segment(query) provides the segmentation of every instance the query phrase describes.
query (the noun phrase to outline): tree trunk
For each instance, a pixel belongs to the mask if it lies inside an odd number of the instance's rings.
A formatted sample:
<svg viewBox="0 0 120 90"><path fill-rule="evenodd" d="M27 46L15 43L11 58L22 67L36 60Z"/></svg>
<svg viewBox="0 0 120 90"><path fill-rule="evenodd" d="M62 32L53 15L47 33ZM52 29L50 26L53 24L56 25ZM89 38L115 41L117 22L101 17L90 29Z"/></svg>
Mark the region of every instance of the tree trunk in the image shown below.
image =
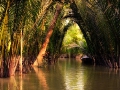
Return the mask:
<svg viewBox="0 0 120 90"><path fill-rule="evenodd" d="M15 75L15 73L17 66L19 59L20 61L20 56L12 56L9 61L10 61L9 64L9 75L10 77Z"/></svg>
<svg viewBox="0 0 120 90"><path fill-rule="evenodd" d="M22 61L23 55L22 57L23 45L23 40L22 33L22 29L21 31L21 48L20 55L21 53L20 57L21 57L19 61L19 74L22 75Z"/></svg>
<svg viewBox="0 0 120 90"><path fill-rule="evenodd" d="M56 11L52 21L51 21L50 25L48 29L48 32L46 36L45 40L39 53L36 60L35 61L33 65L36 66L41 66L43 57L45 54L46 49L48 45L50 38L53 32L53 29L57 20L58 17L61 10L62 6L61 4L57 4L56 9Z"/></svg>

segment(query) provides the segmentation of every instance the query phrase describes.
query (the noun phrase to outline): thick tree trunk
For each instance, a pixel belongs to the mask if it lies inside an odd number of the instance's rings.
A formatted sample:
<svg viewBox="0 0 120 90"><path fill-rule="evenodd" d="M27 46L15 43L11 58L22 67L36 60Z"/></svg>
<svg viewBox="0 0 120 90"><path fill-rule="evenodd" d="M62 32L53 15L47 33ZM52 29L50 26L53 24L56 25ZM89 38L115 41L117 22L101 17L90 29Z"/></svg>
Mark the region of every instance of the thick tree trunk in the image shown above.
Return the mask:
<svg viewBox="0 0 120 90"><path fill-rule="evenodd" d="M48 32L46 36L45 40L39 53L36 60L35 61L33 65L36 66L41 66L43 57L45 54L46 49L48 45L50 38L53 32L53 29L55 25L57 19L61 10L62 6L61 4L57 4L56 9L56 10L53 20L52 20L50 25L48 29Z"/></svg>

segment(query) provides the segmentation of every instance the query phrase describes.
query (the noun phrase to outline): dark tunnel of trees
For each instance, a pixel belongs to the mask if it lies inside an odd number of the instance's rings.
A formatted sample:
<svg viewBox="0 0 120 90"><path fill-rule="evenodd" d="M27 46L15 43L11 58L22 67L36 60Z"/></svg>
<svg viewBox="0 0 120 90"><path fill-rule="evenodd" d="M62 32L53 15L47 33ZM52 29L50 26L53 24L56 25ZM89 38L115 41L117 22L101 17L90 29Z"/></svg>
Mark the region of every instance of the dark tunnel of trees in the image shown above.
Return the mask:
<svg viewBox="0 0 120 90"><path fill-rule="evenodd" d="M0 77L8 77L14 75L17 70L22 74L22 72L28 70L27 67L32 65L33 66L41 66L45 60L44 58L51 59L54 63L57 59L63 52L65 53L74 52L70 54L78 53L82 53L91 57L96 65L101 65L112 68L120 68L120 42L119 44L120 38L120 0L0 0ZM81 33L85 39L74 38L73 44L78 45L80 41L83 41L83 45L76 47L69 46L65 48L63 47L64 43L64 38L69 29L74 25L78 26Z"/></svg>

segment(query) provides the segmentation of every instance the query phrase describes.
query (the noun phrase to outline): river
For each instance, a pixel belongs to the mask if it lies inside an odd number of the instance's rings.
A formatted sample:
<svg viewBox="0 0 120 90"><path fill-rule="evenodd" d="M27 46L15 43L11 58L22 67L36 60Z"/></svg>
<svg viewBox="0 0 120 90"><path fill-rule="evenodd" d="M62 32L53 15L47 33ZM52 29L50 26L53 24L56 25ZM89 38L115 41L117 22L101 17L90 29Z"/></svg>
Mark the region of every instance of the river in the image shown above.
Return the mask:
<svg viewBox="0 0 120 90"><path fill-rule="evenodd" d="M43 68L34 68L34 70L28 74L23 74L23 76L19 76L17 75L14 77L8 78L2 79L4 78L0 78L0 90L120 90L120 74L119 70L110 69L105 67L96 66L92 66L82 65L80 60L70 59L60 59L56 64Z"/></svg>

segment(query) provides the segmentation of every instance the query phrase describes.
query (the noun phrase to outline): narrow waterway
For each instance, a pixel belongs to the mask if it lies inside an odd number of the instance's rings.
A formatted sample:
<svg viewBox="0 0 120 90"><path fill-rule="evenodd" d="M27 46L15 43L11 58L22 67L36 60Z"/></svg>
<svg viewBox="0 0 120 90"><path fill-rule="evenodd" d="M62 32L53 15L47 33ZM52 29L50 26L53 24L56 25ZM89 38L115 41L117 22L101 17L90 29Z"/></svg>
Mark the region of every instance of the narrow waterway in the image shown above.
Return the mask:
<svg viewBox="0 0 120 90"><path fill-rule="evenodd" d="M25 74L21 77L22 76L17 76L17 75L14 77L3 79L1 77L0 82L0 90L120 90L120 74L119 70L110 69L103 67L88 66L82 65L80 61L79 60L71 59L60 59L55 65L51 65L45 68L34 68L34 71L30 72L29 74Z"/></svg>

